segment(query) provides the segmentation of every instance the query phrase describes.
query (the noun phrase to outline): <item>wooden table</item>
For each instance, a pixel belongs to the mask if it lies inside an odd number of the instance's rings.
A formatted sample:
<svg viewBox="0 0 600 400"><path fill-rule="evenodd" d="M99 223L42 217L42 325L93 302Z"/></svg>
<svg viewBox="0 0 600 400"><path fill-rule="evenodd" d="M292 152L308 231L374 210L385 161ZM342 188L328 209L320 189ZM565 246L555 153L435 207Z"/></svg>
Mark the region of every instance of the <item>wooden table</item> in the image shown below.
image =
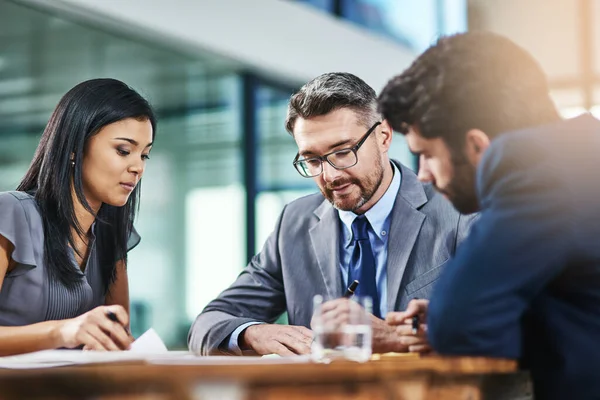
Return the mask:
<svg viewBox="0 0 600 400"><path fill-rule="evenodd" d="M279 399L290 400L308 399L315 400L402 400L457 399L473 400L503 397L491 391L495 381L505 381L516 375L516 362L509 360L476 358L404 357L391 357L362 364L341 361L326 365L319 364L251 365L157 365L141 362L117 363L29 370L0 370L0 400L40 398L140 399L265 400ZM506 388L506 384L501 382L497 386Z"/></svg>

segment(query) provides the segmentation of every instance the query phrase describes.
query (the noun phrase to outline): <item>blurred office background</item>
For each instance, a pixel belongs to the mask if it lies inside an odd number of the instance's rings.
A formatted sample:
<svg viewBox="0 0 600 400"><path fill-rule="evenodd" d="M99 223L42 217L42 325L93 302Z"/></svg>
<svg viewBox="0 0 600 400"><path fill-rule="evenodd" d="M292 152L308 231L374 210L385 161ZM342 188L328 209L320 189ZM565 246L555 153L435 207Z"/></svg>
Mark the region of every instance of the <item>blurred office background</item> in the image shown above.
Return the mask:
<svg viewBox="0 0 600 400"><path fill-rule="evenodd" d="M171 348L184 347L189 326L201 309L233 280L269 234L285 203L316 190L313 181L299 177L291 163L297 148L283 126L288 98L295 89L316 75L331 71L348 71L357 74L378 90L441 34L487 28L507 35L533 52L548 73L557 105L566 117L589 111L600 114L600 49L600 19L600 0L289 0L0 0L0 191L14 189L27 168L47 119L61 96L78 82L95 77L112 77L123 80L148 98L158 111L159 121L156 143L143 180L141 209L136 226L144 240L131 254L129 266L133 332L139 334L152 325ZM397 135L390 155L412 167L416 164L401 137Z"/></svg>

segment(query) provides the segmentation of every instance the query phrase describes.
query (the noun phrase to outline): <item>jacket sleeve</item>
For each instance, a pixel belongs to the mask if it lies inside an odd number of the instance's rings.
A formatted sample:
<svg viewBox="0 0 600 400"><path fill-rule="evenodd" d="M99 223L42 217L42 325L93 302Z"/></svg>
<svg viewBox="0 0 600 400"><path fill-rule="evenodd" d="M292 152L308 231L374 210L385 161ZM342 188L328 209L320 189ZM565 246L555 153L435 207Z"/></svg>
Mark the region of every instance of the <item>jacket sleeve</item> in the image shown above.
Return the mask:
<svg viewBox="0 0 600 400"><path fill-rule="evenodd" d="M267 240L261 252L254 257L232 285L224 291L214 300L210 302L196 319L191 328L188 337L188 348L194 353L203 355L222 354L230 353L228 342L230 335L240 326L250 322L258 322L273 323L286 309L281 260L279 250L279 240L281 233L281 227L285 212L285 207L274 230Z"/></svg>

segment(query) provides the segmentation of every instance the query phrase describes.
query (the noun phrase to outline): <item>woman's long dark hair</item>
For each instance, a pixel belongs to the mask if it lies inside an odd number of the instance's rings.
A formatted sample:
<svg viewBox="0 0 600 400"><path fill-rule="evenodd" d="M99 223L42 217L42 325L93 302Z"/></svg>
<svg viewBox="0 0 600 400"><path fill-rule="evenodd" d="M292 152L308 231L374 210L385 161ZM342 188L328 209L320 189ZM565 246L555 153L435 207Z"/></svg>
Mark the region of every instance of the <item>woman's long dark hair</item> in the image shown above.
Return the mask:
<svg viewBox="0 0 600 400"><path fill-rule="evenodd" d="M153 141L156 128L156 119L150 104L134 90L122 82L114 79L94 79L80 83L63 96L50 118L36 151L30 167L17 190L33 193L40 209L44 227L44 258L48 272L68 287L75 285L82 278L71 260L69 245L75 249L71 227L82 237L86 236L76 218L71 186L72 181L77 198L86 210L94 214L83 193L82 168L84 149L88 140L105 126L129 118L150 121L153 129ZM114 280L117 260L127 260L127 243L132 230L140 193L140 184L138 184L123 207L115 207L104 203L96 215L95 233L105 294ZM74 166L71 158L74 154Z"/></svg>

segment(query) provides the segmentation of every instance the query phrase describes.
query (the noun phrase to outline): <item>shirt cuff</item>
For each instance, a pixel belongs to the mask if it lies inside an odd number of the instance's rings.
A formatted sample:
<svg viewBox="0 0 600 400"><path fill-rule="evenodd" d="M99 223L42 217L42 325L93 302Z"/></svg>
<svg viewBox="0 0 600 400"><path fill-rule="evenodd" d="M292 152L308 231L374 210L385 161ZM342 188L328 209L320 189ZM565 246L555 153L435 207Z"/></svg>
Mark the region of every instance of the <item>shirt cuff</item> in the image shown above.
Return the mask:
<svg viewBox="0 0 600 400"><path fill-rule="evenodd" d="M239 335L248 327L253 325L262 324L262 322L248 322L238 327L230 336L227 350L237 355L243 355L243 353L239 346Z"/></svg>

